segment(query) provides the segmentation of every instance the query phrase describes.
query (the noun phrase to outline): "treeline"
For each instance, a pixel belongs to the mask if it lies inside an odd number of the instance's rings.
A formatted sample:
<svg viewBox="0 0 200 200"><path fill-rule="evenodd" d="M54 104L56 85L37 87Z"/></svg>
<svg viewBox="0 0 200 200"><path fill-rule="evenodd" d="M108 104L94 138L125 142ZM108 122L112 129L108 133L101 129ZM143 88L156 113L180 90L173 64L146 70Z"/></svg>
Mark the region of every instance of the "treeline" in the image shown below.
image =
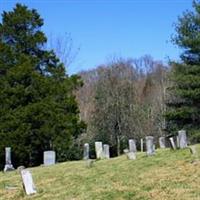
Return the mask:
<svg viewBox="0 0 200 200"><path fill-rule="evenodd" d="M147 135L151 135L157 138L161 136L165 135L165 122L164 113L166 108L165 105L166 90L168 82L167 76L169 69L169 67L158 61L153 60L152 56L145 56L138 59L115 59L111 62L88 71L81 72L80 75L84 83L83 87L79 89L76 94L79 105L81 119L87 123L87 132L81 136L81 140L92 144L96 141L99 140L109 144L113 150L113 155L119 155L126 146L129 137L139 140Z"/></svg>
<svg viewBox="0 0 200 200"><path fill-rule="evenodd" d="M83 143L91 143L91 153L94 152L94 142L99 140L110 145L112 156L119 155L127 145L128 139L133 138L138 141L148 135L154 136L156 142L159 136L176 135L178 130L184 129L188 131L190 142L200 142L200 23L200 5L199 1L193 1L193 11L187 11L179 18L175 27L176 33L171 41L183 49L179 62L171 62L167 65L155 60L150 56L144 56L138 59L130 59L116 58L111 61L92 70L81 72L77 75L69 76L66 72L66 67L59 59L55 50L46 49L47 38L41 30L43 24L43 20L35 9L30 9L18 3L12 11L3 13L0 25L0 161L5 159L4 147L8 146L12 148L12 156L14 166L24 165L33 166L41 164L44 150L56 150L57 162L82 158ZM71 59L61 58L64 62L69 63ZM3 168L4 163L0 162L0 168Z"/></svg>

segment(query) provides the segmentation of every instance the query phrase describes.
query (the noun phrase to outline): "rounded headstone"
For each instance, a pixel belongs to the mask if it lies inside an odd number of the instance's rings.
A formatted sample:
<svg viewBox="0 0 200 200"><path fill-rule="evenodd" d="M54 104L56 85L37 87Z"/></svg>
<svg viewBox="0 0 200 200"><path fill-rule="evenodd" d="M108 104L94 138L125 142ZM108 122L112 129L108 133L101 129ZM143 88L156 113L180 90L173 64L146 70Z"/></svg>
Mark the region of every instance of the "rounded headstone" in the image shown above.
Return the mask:
<svg viewBox="0 0 200 200"><path fill-rule="evenodd" d="M160 137L159 140L159 144L160 148L165 148L166 147L165 144L165 137Z"/></svg>
<svg viewBox="0 0 200 200"><path fill-rule="evenodd" d="M152 136L147 136L145 137L146 141L146 147L147 155L150 156L154 155L155 153L154 142L153 144L154 137Z"/></svg>
<svg viewBox="0 0 200 200"><path fill-rule="evenodd" d="M136 143L134 139L129 139L129 152L136 152L137 151L136 148Z"/></svg>

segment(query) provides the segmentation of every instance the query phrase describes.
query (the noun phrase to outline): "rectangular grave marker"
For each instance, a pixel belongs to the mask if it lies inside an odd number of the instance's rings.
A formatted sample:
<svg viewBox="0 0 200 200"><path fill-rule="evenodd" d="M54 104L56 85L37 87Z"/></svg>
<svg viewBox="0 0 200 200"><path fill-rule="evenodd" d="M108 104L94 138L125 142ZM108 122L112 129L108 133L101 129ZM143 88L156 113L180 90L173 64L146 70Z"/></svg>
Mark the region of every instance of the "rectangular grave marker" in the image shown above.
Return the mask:
<svg viewBox="0 0 200 200"><path fill-rule="evenodd" d="M110 157L109 145L108 144L104 144L103 146L103 150L104 158L109 159Z"/></svg>
<svg viewBox="0 0 200 200"><path fill-rule="evenodd" d="M29 195L37 193L36 188L33 181L32 176L29 170L23 169L25 170L21 170L21 173L20 171L22 179L24 188L27 195Z"/></svg>
<svg viewBox="0 0 200 200"><path fill-rule="evenodd" d="M178 131L179 144L181 150L182 149L187 147L187 140L186 131L185 130L182 130Z"/></svg>
<svg viewBox="0 0 200 200"><path fill-rule="evenodd" d="M175 142L174 143L174 138L172 137L169 138L171 146L175 151L176 147Z"/></svg>
<svg viewBox="0 0 200 200"><path fill-rule="evenodd" d="M102 142L95 142L95 147L96 157L97 159L101 159L104 158L103 151Z"/></svg>
<svg viewBox="0 0 200 200"><path fill-rule="evenodd" d="M43 156L43 160L44 158L43 162L44 166L47 166L54 165L56 160L56 156L55 151L44 151Z"/></svg>
<svg viewBox="0 0 200 200"><path fill-rule="evenodd" d="M155 147L153 141L154 137L153 139L153 136L147 136L145 137L146 141L146 147L147 155L150 156L154 155L155 153Z"/></svg>
<svg viewBox="0 0 200 200"><path fill-rule="evenodd" d="M176 136L176 142L177 148L180 148L179 137L180 136Z"/></svg>
<svg viewBox="0 0 200 200"><path fill-rule="evenodd" d="M136 143L134 139L129 139L129 152L137 152L136 145Z"/></svg>
<svg viewBox="0 0 200 200"><path fill-rule="evenodd" d="M84 160L88 160L89 158L89 145L90 144L86 143L84 145L84 153L83 158Z"/></svg>
<svg viewBox="0 0 200 200"><path fill-rule="evenodd" d="M159 140L159 144L160 148L165 148L166 147L165 144L165 137L160 137Z"/></svg>

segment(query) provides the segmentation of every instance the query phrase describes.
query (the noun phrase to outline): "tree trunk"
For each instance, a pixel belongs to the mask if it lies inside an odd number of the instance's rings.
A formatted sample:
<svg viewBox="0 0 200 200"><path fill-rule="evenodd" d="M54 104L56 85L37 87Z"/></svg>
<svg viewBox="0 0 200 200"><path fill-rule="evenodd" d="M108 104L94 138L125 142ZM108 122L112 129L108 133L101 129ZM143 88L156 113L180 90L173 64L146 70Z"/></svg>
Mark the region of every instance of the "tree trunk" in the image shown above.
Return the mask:
<svg viewBox="0 0 200 200"><path fill-rule="evenodd" d="M117 156L120 156L120 136L117 136Z"/></svg>

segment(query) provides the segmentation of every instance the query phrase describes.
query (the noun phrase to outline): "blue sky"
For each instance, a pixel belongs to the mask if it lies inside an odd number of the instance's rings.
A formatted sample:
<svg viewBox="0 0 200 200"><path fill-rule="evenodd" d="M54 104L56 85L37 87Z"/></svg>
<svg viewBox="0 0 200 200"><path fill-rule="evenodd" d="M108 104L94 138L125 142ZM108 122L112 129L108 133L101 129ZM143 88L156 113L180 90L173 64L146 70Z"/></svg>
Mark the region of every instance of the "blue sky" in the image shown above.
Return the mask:
<svg viewBox="0 0 200 200"><path fill-rule="evenodd" d="M177 60L181 51L170 42L170 37L174 32L173 23L177 21L177 16L187 9L191 10L192 4L192 0L26 0L28 1L22 0L0 0L0 14L3 10L7 11L11 10L17 2L26 4L28 7L37 9L39 13L44 20L44 24L43 31L48 35L55 35L62 36L66 33L70 33L74 44L75 49L80 47L80 50L74 62L69 66L68 71L71 74L79 71L93 68L108 61L109 57L118 56L126 58L136 58L144 55L149 54L155 59L167 62L168 58Z"/></svg>

